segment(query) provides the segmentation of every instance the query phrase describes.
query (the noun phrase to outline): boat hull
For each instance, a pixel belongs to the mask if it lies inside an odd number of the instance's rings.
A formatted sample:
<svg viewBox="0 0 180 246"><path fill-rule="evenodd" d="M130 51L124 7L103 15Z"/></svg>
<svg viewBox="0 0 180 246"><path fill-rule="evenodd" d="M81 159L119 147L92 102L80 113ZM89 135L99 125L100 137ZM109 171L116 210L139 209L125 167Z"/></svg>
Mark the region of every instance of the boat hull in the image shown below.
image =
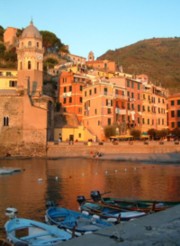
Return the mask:
<svg viewBox="0 0 180 246"><path fill-rule="evenodd" d="M60 242L68 240L71 238L71 235L68 233L55 227L48 225L44 223L32 220L20 218L15 218L6 222L5 227L6 234L7 236L7 240L14 244L18 244L37 246L54 246L59 245Z"/></svg>

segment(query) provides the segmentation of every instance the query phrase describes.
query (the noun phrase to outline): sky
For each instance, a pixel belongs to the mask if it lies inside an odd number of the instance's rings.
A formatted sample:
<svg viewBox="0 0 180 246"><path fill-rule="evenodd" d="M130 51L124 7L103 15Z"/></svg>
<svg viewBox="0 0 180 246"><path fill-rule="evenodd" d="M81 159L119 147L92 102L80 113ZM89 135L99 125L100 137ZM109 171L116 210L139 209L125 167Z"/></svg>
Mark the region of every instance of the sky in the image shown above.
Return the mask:
<svg viewBox="0 0 180 246"><path fill-rule="evenodd" d="M90 51L93 51L96 58L102 55L109 50L115 50L132 44L145 39L155 38L180 37L180 0L94 0L32 0L28 1L20 0L0 0L0 25L5 29L8 27L23 28L27 27L32 19L37 29L41 31L48 31L54 33L64 44L69 45L69 49L70 53L87 58Z"/></svg>

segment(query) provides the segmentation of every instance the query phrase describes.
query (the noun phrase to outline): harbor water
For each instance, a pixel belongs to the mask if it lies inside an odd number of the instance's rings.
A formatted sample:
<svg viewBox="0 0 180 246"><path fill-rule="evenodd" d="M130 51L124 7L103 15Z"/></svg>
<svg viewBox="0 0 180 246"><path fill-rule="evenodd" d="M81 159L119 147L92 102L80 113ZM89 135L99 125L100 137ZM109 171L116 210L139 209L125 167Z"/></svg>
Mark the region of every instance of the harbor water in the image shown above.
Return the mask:
<svg viewBox="0 0 180 246"><path fill-rule="evenodd" d="M107 193L106 196L130 199L157 200L175 201L180 199L180 164L168 164L128 162L123 162L110 160L90 159L81 159L77 158L71 159L66 158L57 160L32 159L20 160L1 160L0 164L0 168L5 167L21 168L23 172L17 172L13 174L5 175L0 175L0 237L4 237L4 224L8 218L5 215L5 209L11 206L18 209L18 216L21 217L43 221L46 208L46 202L50 200L55 202L61 206L78 211L79 207L76 199L78 195L83 195L89 199L91 190L98 190L102 193Z"/></svg>

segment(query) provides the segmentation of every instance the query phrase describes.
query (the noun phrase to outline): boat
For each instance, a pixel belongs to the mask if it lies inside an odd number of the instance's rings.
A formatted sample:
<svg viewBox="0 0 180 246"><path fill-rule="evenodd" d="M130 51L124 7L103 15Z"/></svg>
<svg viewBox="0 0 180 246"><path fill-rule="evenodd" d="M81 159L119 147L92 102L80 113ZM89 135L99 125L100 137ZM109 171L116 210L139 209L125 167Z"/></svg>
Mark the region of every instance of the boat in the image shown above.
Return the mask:
<svg viewBox="0 0 180 246"><path fill-rule="evenodd" d="M176 205L180 204L180 201L167 201L149 200L127 200L118 198L104 197L102 196L107 193L102 194L98 191L91 191L91 195L90 193L91 199L95 202L99 202L105 205L116 206L122 209L126 209L132 211L140 211L148 213L152 212L156 212L161 211Z"/></svg>
<svg viewBox="0 0 180 246"><path fill-rule="evenodd" d="M18 172L21 172L23 170L20 168L0 168L0 175L11 174Z"/></svg>
<svg viewBox="0 0 180 246"><path fill-rule="evenodd" d="M45 223L33 220L22 218L17 217L17 209L15 208L7 208L6 210L6 214L9 218L9 220L4 225L6 233L7 240L14 245L20 245L41 246L54 246L58 245L63 241L69 240L71 238L71 234L65 231L51 225L49 225Z"/></svg>
<svg viewBox="0 0 180 246"><path fill-rule="evenodd" d="M100 218L105 219L115 224L120 222L121 221L126 221L141 217L146 215L146 213L145 212L137 211L131 211L123 209L117 206L108 205L87 200L86 199L84 196L78 196L77 199L78 204L79 202L81 212L85 211L92 215L94 214L100 216Z"/></svg>
<svg viewBox="0 0 180 246"><path fill-rule="evenodd" d="M112 223L106 221L99 218L99 216L90 216L87 212L81 213L82 212L72 210L55 205L52 205L47 208L45 216L45 220L46 222L57 226L71 233L73 237L77 237L82 235L91 233L101 229L109 227L113 225Z"/></svg>

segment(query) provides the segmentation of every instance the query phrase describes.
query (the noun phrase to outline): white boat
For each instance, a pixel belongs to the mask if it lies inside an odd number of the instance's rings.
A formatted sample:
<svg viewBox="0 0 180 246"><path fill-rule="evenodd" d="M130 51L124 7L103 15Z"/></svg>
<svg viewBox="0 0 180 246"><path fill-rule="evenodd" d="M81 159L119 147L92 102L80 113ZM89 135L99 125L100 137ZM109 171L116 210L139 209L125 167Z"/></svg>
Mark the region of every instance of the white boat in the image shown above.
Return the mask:
<svg viewBox="0 0 180 246"><path fill-rule="evenodd" d="M0 168L0 175L8 174L17 173L15 172L20 172L23 170L20 168Z"/></svg>
<svg viewBox="0 0 180 246"><path fill-rule="evenodd" d="M6 215L8 215L10 219L5 223L5 228L7 239L10 242L14 245L19 245L40 246L54 246L58 245L63 241L69 240L72 237L71 234L54 226L44 223L33 220L21 218L16 217L17 211L17 209L13 208L7 208L6 211Z"/></svg>

